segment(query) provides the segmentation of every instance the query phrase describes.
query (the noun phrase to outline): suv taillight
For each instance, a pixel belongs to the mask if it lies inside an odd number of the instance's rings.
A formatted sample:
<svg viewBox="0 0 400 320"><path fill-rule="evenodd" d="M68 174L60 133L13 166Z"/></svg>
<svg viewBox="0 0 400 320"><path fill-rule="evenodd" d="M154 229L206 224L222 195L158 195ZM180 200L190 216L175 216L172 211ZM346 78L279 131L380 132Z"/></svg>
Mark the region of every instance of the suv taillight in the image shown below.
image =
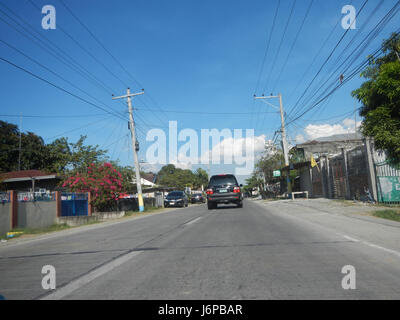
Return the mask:
<svg viewBox="0 0 400 320"><path fill-rule="evenodd" d="M213 189L207 189L206 194L211 195L213 194Z"/></svg>
<svg viewBox="0 0 400 320"><path fill-rule="evenodd" d="M241 192L240 187L234 187L234 188L233 192L236 193L240 193Z"/></svg>

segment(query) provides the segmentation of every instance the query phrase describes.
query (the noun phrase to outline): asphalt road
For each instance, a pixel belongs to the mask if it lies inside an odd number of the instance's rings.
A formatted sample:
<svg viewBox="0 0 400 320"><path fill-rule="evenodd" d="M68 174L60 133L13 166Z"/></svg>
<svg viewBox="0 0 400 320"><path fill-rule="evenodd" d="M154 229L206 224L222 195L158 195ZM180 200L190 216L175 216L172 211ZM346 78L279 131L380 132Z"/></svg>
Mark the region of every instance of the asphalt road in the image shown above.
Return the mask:
<svg viewBox="0 0 400 320"><path fill-rule="evenodd" d="M91 226L31 241L0 246L0 294L7 299L400 299L400 223L384 224L379 219L368 221L307 207L303 202L261 205L253 201L245 201L243 209L228 206L210 211L203 204L117 223ZM57 289L48 291L42 288L42 268L45 264L55 266ZM346 265L354 266L356 273L356 290L346 290L342 288L342 268Z"/></svg>

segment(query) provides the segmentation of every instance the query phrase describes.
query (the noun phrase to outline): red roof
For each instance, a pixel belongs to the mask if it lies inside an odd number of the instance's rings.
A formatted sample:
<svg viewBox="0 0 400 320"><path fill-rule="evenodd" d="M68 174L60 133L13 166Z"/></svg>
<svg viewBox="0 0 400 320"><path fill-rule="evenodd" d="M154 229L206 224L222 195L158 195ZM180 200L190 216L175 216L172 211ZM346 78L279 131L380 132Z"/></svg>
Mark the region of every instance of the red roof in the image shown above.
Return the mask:
<svg viewBox="0 0 400 320"><path fill-rule="evenodd" d="M55 173L46 173L42 171L38 170L24 170L20 171L15 171L1 174L1 177L6 180L6 179L25 178L39 177L43 176L56 175Z"/></svg>

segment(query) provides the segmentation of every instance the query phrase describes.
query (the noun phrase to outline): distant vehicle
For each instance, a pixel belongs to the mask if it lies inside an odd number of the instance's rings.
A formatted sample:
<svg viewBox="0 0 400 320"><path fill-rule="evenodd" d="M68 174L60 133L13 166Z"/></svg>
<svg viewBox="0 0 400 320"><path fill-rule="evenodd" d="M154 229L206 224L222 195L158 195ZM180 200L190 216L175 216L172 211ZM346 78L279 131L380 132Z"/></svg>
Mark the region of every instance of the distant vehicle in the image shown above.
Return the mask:
<svg viewBox="0 0 400 320"><path fill-rule="evenodd" d="M207 201L208 209L216 209L219 203L227 204L232 203L237 204L238 208L243 208L243 195L241 189L242 185L239 185L234 175L230 174L221 174L212 176L208 185L207 190Z"/></svg>
<svg viewBox="0 0 400 320"><path fill-rule="evenodd" d="M187 207L189 203L189 200L185 192L183 191L173 191L168 193L164 200L164 207L178 206L179 207Z"/></svg>
<svg viewBox="0 0 400 320"><path fill-rule="evenodd" d="M204 203L205 201L205 200L204 196L200 193L196 194L193 194L191 198L191 202L192 204L195 203Z"/></svg>

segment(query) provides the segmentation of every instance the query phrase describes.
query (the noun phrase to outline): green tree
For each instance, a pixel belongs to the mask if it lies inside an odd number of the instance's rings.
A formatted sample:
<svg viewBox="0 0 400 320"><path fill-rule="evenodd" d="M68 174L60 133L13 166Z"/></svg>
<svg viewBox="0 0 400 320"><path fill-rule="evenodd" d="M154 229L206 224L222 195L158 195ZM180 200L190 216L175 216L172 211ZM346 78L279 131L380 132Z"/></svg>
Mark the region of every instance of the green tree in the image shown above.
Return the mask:
<svg viewBox="0 0 400 320"><path fill-rule="evenodd" d="M16 170L18 165L18 158L19 142L18 135L19 133L18 128L16 125L0 120L0 172L6 172Z"/></svg>
<svg viewBox="0 0 400 320"><path fill-rule="evenodd" d="M194 188L198 188L197 189L201 188L201 186L207 187L209 179L208 174L204 169L200 168L199 168L195 171L194 175L195 174Z"/></svg>
<svg viewBox="0 0 400 320"><path fill-rule="evenodd" d="M60 174L65 173L69 166L72 153L67 139L63 137L55 140L51 143L46 146L47 151L46 156L46 169L50 172L54 172Z"/></svg>
<svg viewBox="0 0 400 320"><path fill-rule="evenodd" d="M18 126L7 122L0 121L0 171L6 172L18 170L19 164L19 143L20 139ZM46 166L46 158L45 160L46 148L43 139L39 136L31 132L21 133L21 157L20 166L21 170L40 169L44 169Z"/></svg>
<svg viewBox="0 0 400 320"><path fill-rule="evenodd" d="M172 164L168 164L170 165L163 166L160 170L158 174L157 184L164 186L178 189L183 190L186 186L192 187L196 187L196 175L192 171L187 169L185 170L176 167Z"/></svg>
<svg viewBox="0 0 400 320"><path fill-rule="evenodd" d="M93 163L103 162L107 160L106 154L108 150L101 150L98 145L93 146L91 145L85 145L84 143L87 137L88 136L80 136L79 140L75 143L69 143L71 152L69 164L72 168L73 171L78 171L82 172L86 171L90 164Z"/></svg>
<svg viewBox="0 0 400 320"><path fill-rule="evenodd" d="M263 185L263 179L260 177L259 172L253 172L252 176L251 177L246 179L245 181L245 185L243 188L244 191L250 193L251 196L253 191L253 190L257 188L258 188L262 189Z"/></svg>
<svg viewBox="0 0 400 320"><path fill-rule="evenodd" d="M283 153L279 150L272 154L267 154L262 157L256 165L255 168L256 171L264 176L267 183L273 183L279 181L277 180L280 180L273 176L273 171L278 170L284 166L285 166L284 158Z"/></svg>
<svg viewBox="0 0 400 320"><path fill-rule="evenodd" d="M400 49L400 33L394 33L389 39L384 41L382 48L385 55L377 60L370 59L368 67L363 71L362 76L369 80L363 83L360 88L352 92L353 97L356 97L363 105L360 111L360 115L364 118L361 128L363 134L374 138L377 148L387 151L389 160L397 166L400 166L400 59L399 55Z"/></svg>

